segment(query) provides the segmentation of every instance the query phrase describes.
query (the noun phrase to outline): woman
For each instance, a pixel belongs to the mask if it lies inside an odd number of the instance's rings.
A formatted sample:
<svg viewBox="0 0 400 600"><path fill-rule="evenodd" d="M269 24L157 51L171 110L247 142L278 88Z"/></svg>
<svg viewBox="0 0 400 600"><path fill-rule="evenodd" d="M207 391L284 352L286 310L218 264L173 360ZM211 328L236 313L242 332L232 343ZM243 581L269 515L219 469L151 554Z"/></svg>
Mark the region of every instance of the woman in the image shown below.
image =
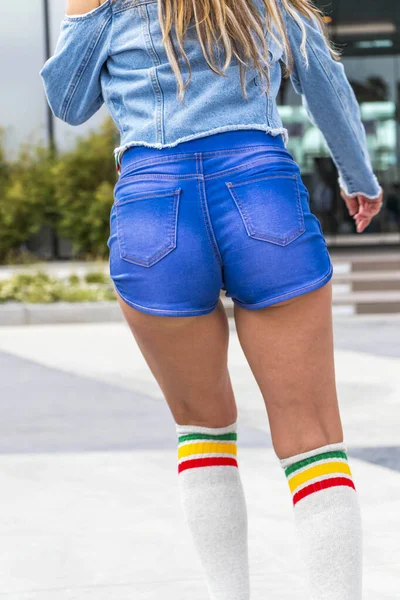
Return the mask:
<svg viewBox="0 0 400 600"><path fill-rule="evenodd" d="M125 318L170 407L178 437L178 475L183 509L205 572L212 600L246 600L250 598L246 504L237 461L237 410L227 365L228 321L220 299L221 288L233 299L235 321L240 342L265 401L274 449L286 476L292 496L304 570L312 600L359 600L362 593L362 530L358 497L348 462L335 387L331 299L332 265L320 224L309 208L309 198L296 163L284 146L288 136L277 111L276 98L281 82L281 62L304 101L311 119L323 132L339 172L342 195L360 234L380 210L383 192L371 168L357 102L337 56L327 40L322 15L306 0L79 0L69 0L55 52L40 71L53 114L74 126L86 122L105 102L121 133L121 145L114 150L119 177L110 219L110 270Z"/></svg>

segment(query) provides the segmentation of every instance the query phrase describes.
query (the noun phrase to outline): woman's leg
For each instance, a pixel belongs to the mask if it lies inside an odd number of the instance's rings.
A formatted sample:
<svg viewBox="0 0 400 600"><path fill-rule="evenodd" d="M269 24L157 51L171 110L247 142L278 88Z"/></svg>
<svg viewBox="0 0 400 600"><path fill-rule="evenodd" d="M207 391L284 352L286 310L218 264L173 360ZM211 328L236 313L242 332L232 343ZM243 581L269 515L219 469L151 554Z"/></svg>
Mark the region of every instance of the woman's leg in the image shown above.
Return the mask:
<svg viewBox="0 0 400 600"><path fill-rule="evenodd" d="M309 597L314 600L361 600L362 574L362 535L360 509L347 458L335 384L332 321L332 288L330 282L317 290L266 308L250 310L235 305L234 312L237 330L241 345L264 398L271 430L273 446L287 477L292 495L301 553L309 587Z"/></svg>
<svg viewBox="0 0 400 600"><path fill-rule="evenodd" d="M247 535L247 515L246 504L237 461L237 409L227 366L229 326L221 300L213 312L205 315L192 317L177 317L155 316L137 311L118 298L124 315L150 369L163 392L175 421L178 438L178 478L183 510L204 569L212 600L246 600L250 599Z"/></svg>

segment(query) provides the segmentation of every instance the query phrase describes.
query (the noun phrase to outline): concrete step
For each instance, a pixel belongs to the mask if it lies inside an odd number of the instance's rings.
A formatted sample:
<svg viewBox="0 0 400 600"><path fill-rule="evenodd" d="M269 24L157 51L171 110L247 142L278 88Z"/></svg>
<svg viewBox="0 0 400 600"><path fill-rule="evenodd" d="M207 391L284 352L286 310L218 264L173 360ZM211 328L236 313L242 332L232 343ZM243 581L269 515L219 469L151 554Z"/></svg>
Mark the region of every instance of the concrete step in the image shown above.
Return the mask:
<svg viewBox="0 0 400 600"><path fill-rule="evenodd" d="M364 314L396 314L400 313L400 291L395 290L381 291L345 291L338 286L333 285L333 313L339 315ZM221 298L228 316L233 317L233 301L222 294Z"/></svg>
<svg viewBox="0 0 400 600"><path fill-rule="evenodd" d="M362 303L381 302L383 303L400 302L400 292L395 290L393 291L367 291L344 293L333 290L333 304L340 304L347 303L350 301L356 303Z"/></svg>
<svg viewBox="0 0 400 600"><path fill-rule="evenodd" d="M362 272L385 272L400 271L400 253L396 252L385 252L373 253L369 251L362 254L356 252L351 254L331 253L331 257L334 267L335 274L355 273Z"/></svg>
<svg viewBox="0 0 400 600"><path fill-rule="evenodd" d="M394 270L392 271L352 271L344 273L340 273L334 272L333 284L336 289L341 288L345 291L349 292L368 291L374 291L378 292L385 291L393 291L400 290L400 270Z"/></svg>
<svg viewBox="0 0 400 600"><path fill-rule="evenodd" d="M400 232L390 232L392 233L358 234L359 233L351 234L327 234L324 236L329 247L333 249L344 247L344 248L353 247L355 248L360 247L366 248L367 252L372 248L380 247L385 249L385 246L389 247L400 244Z"/></svg>
<svg viewBox="0 0 400 600"><path fill-rule="evenodd" d="M400 250L396 248L389 250L376 249L374 250L356 249L353 251L343 251L331 250L330 255L333 262L349 261L358 263L369 262L373 262L382 260L386 260L389 262L396 261L400 261Z"/></svg>

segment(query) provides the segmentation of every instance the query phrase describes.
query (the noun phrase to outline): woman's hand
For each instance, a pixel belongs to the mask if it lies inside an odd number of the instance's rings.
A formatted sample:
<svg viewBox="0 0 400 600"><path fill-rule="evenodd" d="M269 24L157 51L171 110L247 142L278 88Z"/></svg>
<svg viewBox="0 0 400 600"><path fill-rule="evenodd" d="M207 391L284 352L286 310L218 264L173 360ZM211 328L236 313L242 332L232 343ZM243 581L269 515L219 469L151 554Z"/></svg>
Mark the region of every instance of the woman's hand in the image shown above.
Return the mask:
<svg viewBox="0 0 400 600"><path fill-rule="evenodd" d="M371 200L361 194L354 197L348 196L341 188L341 195L345 202L350 214L354 218L356 225L356 229L358 233L362 233L370 223L373 217L377 215L381 209L383 201L383 191L381 188L381 194L377 199Z"/></svg>

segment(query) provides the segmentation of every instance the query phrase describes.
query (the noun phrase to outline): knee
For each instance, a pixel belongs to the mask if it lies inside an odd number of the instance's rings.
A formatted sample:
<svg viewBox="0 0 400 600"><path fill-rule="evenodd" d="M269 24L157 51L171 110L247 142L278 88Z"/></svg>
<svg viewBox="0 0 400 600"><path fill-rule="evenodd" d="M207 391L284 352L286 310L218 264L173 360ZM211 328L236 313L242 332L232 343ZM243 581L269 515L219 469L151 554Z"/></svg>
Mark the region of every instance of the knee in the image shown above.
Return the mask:
<svg viewBox="0 0 400 600"><path fill-rule="evenodd" d="M278 458L282 459L306 452L330 444L344 442L343 433L341 429L335 432L328 432L321 428L317 428L307 433L293 433L292 435L282 436L278 439L272 440L274 450Z"/></svg>
<svg viewBox="0 0 400 600"><path fill-rule="evenodd" d="M204 410L200 403L186 402L183 399L179 404L179 408L175 408L174 414L175 422L182 425L208 427L214 428L225 427L236 421L238 417L237 407L235 403L227 399L223 404L213 410Z"/></svg>

